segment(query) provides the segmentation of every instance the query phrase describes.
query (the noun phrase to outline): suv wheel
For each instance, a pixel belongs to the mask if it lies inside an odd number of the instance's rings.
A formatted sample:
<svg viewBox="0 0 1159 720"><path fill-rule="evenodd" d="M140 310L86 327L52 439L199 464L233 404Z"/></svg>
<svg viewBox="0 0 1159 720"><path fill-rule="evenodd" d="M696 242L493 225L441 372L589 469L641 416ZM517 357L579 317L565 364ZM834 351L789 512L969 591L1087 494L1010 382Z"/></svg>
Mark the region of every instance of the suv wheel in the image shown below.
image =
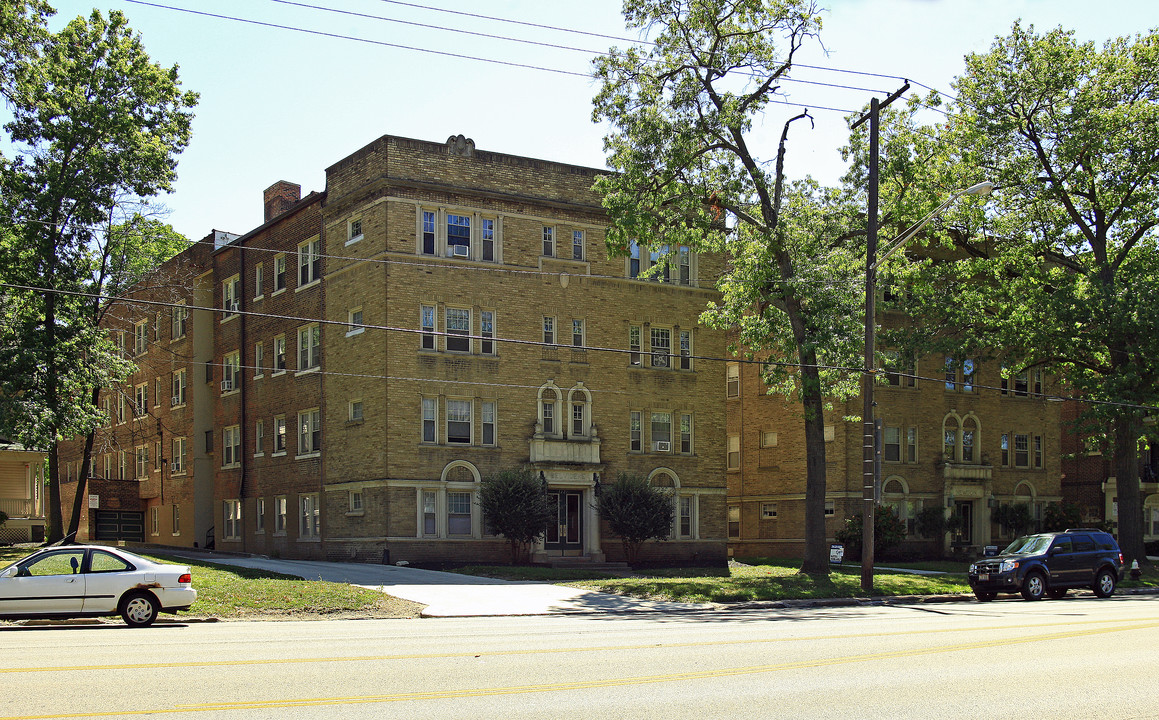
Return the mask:
<svg viewBox="0 0 1159 720"><path fill-rule="evenodd" d="M1044 576L1039 572L1035 571L1028 574L1025 578L1021 593L1022 597L1026 600L1040 600L1046 592L1046 584Z"/></svg>
<svg viewBox="0 0 1159 720"><path fill-rule="evenodd" d="M1093 589L1096 595L1101 598L1107 598L1112 596L1115 590L1116 584L1115 575L1109 569L1103 568L1096 577L1095 583Z"/></svg>

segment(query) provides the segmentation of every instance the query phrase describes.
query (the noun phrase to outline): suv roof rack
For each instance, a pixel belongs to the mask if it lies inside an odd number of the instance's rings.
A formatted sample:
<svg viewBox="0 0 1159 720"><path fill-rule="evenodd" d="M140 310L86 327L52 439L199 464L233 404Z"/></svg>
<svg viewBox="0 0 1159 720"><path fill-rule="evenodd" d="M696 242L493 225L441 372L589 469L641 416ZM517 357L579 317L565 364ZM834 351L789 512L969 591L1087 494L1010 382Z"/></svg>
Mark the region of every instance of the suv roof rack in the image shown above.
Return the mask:
<svg viewBox="0 0 1159 720"><path fill-rule="evenodd" d="M1106 532L1095 528L1068 528L1062 532Z"/></svg>

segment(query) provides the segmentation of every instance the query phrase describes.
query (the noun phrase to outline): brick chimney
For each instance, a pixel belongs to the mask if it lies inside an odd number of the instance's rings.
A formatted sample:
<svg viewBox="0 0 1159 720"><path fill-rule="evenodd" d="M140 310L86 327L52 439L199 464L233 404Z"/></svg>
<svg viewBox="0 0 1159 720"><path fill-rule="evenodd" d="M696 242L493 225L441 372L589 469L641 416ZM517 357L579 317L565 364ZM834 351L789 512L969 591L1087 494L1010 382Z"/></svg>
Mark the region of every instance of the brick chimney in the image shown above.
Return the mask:
<svg viewBox="0 0 1159 720"><path fill-rule="evenodd" d="M301 199L301 185L286 181L279 181L264 191L264 222L267 222L283 213L292 205Z"/></svg>

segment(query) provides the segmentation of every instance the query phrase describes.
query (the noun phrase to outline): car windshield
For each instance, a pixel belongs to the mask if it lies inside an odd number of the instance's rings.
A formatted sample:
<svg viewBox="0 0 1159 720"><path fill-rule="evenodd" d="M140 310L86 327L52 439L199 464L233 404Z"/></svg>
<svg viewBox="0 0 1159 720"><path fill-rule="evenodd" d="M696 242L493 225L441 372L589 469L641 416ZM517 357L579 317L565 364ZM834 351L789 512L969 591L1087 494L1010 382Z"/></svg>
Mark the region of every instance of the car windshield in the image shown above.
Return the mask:
<svg viewBox="0 0 1159 720"><path fill-rule="evenodd" d="M1036 535L1032 536L1024 536L1017 539L1004 549L1003 554L1034 554L1044 552L1049 546L1052 539L1050 535Z"/></svg>

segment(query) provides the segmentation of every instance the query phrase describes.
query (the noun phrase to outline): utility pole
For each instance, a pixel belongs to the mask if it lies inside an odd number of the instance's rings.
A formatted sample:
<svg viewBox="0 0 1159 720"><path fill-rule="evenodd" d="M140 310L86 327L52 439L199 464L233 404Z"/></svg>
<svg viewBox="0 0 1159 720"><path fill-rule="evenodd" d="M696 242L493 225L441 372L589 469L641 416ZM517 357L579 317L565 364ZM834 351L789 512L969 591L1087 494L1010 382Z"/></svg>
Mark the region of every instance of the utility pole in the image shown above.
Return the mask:
<svg viewBox="0 0 1159 720"><path fill-rule="evenodd" d="M869 593L873 588L875 503L877 498L876 455L876 436L874 418L874 374L876 267L878 216L879 114L881 109L887 106L909 89L909 81L880 104L876 97L871 99L869 112L852 124L851 131L868 119L870 126L869 148L866 268L865 287L865 340L864 357L865 369L862 376L863 414L863 522L861 576L861 588Z"/></svg>

